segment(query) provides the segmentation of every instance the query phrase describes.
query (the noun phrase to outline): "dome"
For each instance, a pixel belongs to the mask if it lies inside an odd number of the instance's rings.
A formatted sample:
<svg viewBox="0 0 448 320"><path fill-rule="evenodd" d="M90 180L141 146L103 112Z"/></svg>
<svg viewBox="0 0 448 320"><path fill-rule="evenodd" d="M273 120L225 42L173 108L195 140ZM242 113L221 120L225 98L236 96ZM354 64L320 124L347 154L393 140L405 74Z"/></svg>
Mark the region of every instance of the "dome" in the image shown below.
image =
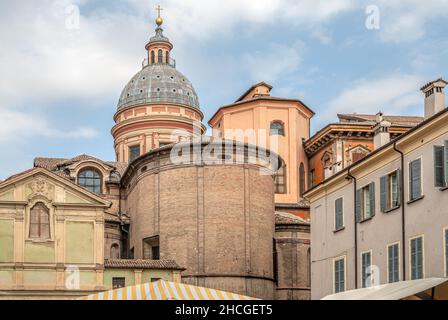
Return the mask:
<svg viewBox="0 0 448 320"><path fill-rule="evenodd" d="M142 104L161 103L165 103L178 105L184 105L199 109L199 99L190 81L181 73L169 64L149 64L134 76L124 89L119 100L118 107L118 111L122 110L128 107Z"/></svg>

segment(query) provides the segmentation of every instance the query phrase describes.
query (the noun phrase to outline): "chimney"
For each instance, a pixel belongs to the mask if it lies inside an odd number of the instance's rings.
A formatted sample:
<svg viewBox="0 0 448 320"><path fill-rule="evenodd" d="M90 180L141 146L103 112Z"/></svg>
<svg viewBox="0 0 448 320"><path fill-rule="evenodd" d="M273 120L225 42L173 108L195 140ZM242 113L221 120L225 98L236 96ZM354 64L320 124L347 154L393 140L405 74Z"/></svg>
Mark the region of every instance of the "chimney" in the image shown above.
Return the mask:
<svg viewBox="0 0 448 320"><path fill-rule="evenodd" d="M380 148L390 142L390 134L389 129L391 125L391 123L385 120L384 119L383 114L384 113L380 112L376 114L376 123L373 127L374 135L374 150Z"/></svg>
<svg viewBox="0 0 448 320"><path fill-rule="evenodd" d="M432 116L446 108L445 101L444 89L448 82L447 82L441 78L430 82L423 86L421 90L425 95L425 117L426 119Z"/></svg>

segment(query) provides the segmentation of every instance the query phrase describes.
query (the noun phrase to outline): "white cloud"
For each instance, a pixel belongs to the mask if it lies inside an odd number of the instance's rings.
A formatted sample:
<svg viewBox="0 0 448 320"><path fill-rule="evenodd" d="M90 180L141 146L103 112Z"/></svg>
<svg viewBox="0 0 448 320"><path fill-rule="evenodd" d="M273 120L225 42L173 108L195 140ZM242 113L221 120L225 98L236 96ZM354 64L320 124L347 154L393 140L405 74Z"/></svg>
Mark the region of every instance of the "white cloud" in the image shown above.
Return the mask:
<svg viewBox="0 0 448 320"><path fill-rule="evenodd" d="M419 89L424 81L420 76L409 74L393 74L377 79L368 80L364 79L355 82L350 87L339 94L336 98L329 102L325 112L318 117L321 122L326 122L331 120L335 117L337 113L351 113L355 112L360 114L365 113L370 114L374 114L380 111L390 115L404 114L406 109L423 103L423 97L420 93Z"/></svg>
<svg viewBox="0 0 448 320"><path fill-rule="evenodd" d="M4 110L0 110L0 119L2 119L2 124L0 127L0 142L12 142L20 139L34 137L43 137L59 139L63 138L76 139L89 139L93 138L97 135L97 131L93 129L82 127L71 129L58 129L53 127L45 118L27 113Z"/></svg>
<svg viewBox="0 0 448 320"><path fill-rule="evenodd" d="M409 0L405 1L391 0L377 0L375 1L369 1L379 6L381 18L381 23L380 36L383 41L388 42L410 42L418 40L427 34L427 24L432 20L441 18L445 19L448 12L448 1L444 0Z"/></svg>
<svg viewBox="0 0 448 320"><path fill-rule="evenodd" d="M301 63L302 59L299 52L303 45L299 44L292 46L287 46L276 44L269 45L269 50L262 52L248 53L244 55L243 62L248 69L254 81L274 81L283 76L288 75L295 71Z"/></svg>

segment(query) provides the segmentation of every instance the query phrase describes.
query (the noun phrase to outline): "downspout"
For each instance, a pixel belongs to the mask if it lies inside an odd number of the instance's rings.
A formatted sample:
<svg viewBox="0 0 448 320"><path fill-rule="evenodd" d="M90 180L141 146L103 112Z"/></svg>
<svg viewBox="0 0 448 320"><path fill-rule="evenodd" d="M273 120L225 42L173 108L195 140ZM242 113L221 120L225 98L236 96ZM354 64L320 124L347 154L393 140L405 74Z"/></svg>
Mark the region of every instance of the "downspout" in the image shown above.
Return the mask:
<svg viewBox="0 0 448 320"><path fill-rule="evenodd" d="M351 180L353 181L354 191L353 189L354 208L353 206L354 212L354 243L355 259L354 263L355 273L354 271L355 277L355 289L359 288L358 287L358 248L357 229L357 225L358 227L356 216L356 200L357 184L357 180L351 173L349 167L346 179Z"/></svg>
<svg viewBox="0 0 448 320"><path fill-rule="evenodd" d="M401 166L401 173L400 177L401 191L400 197L401 201L402 217L402 227L401 225L402 233L402 273L403 281L406 280L406 245L405 240L406 242L405 233L405 206L404 185L404 155L402 151L398 150L396 146L396 142L394 142L393 147L394 151L395 151L400 154Z"/></svg>

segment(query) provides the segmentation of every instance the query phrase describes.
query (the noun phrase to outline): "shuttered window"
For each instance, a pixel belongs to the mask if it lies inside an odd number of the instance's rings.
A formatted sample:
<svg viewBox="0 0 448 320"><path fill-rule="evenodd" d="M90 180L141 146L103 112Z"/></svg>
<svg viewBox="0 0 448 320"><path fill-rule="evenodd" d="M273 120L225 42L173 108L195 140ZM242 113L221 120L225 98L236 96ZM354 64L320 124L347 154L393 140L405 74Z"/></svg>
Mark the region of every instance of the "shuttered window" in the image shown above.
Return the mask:
<svg viewBox="0 0 448 320"><path fill-rule="evenodd" d="M392 209L398 208L400 205L400 193L401 195L400 180L401 172L402 171L398 170L388 175L381 177L380 180L380 197L381 211L386 212Z"/></svg>
<svg viewBox="0 0 448 320"><path fill-rule="evenodd" d="M371 286L371 260L371 252L364 252L366 253L362 253L362 286L363 288L367 288Z"/></svg>
<svg viewBox="0 0 448 320"><path fill-rule="evenodd" d="M413 280L418 279L422 279L423 277L423 239L424 238L420 237L411 240L410 248L411 256L411 279Z"/></svg>
<svg viewBox="0 0 448 320"><path fill-rule="evenodd" d="M438 187L444 187L445 185L445 163L444 159L445 151L443 146L434 146L434 166L435 186Z"/></svg>
<svg viewBox="0 0 448 320"><path fill-rule="evenodd" d="M343 198L340 198L335 201L335 231L340 230L344 227L343 216Z"/></svg>
<svg viewBox="0 0 448 320"><path fill-rule="evenodd" d="M417 160L412 161L409 166L409 179L410 197L410 201L418 199L422 196L421 183L421 159L417 159Z"/></svg>
<svg viewBox="0 0 448 320"><path fill-rule="evenodd" d="M50 225L49 210L43 203L38 202L31 208L30 213L30 219L29 238L39 240L46 240L50 239Z"/></svg>
<svg viewBox="0 0 448 320"><path fill-rule="evenodd" d="M334 261L334 281L335 281L334 285L334 289L335 293L337 293L345 291L345 258L342 258Z"/></svg>
<svg viewBox="0 0 448 320"><path fill-rule="evenodd" d="M389 283L398 282L399 280L399 245L397 244L393 244L388 247L388 281Z"/></svg>
<svg viewBox="0 0 448 320"><path fill-rule="evenodd" d="M368 185L356 191L355 208L356 219L358 223L359 222L371 218L375 215L375 185L373 182Z"/></svg>
<svg viewBox="0 0 448 320"><path fill-rule="evenodd" d="M445 149L444 159L445 163L445 185L448 185L448 141L447 139L444 143Z"/></svg>

